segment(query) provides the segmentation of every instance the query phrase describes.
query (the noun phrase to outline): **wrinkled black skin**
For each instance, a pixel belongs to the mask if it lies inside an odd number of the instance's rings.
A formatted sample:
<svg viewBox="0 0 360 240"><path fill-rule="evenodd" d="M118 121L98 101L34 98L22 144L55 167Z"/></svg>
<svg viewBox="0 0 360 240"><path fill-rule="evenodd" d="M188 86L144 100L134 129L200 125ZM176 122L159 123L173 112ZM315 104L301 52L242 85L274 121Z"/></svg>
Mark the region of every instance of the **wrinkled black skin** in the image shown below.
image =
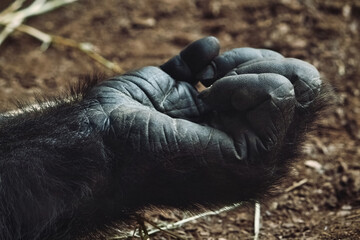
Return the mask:
<svg viewBox="0 0 360 240"><path fill-rule="evenodd" d="M72 92L72 101L57 100L56 106L33 110L14 116L0 117L0 239L73 239L91 233L95 228L104 231L115 221L132 222L134 213L152 206L168 206L194 210L203 207L210 208L243 201L261 200L278 181L285 176L290 165L297 156L305 135L320 111L327 103L317 70L311 65L296 59L287 59L272 51L247 48L234 49L219 56L219 42L211 36L192 44L175 57L160 67L148 67L103 81L96 79L86 81ZM193 85L199 81L212 87L199 94Z"/></svg>

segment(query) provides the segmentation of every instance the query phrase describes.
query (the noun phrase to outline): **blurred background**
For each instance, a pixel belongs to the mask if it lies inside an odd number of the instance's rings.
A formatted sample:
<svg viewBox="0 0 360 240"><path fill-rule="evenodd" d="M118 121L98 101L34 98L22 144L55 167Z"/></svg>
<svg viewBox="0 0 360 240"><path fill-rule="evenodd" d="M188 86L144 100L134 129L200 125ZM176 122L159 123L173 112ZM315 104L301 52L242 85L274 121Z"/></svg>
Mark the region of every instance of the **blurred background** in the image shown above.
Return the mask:
<svg viewBox="0 0 360 240"><path fill-rule="evenodd" d="M147 65L159 65L178 52L187 44L199 38L210 35L216 36L220 41L223 50L245 46L273 49L288 57L294 57L310 62L318 68L324 80L332 84L337 95L336 104L316 126L316 130L306 143L303 156L295 165L290 177L279 186L275 197L262 206L262 223L260 239L358 239L360 235L360 117L360 0L354 0L215 0L80 0L50 12L29 18L25 24L48 34L64 37L78 43L82 42L91 43L96 53L127 71ZM66 90L69 84L76 82L81 75L102 72L108 75L114 75L121 70L114 71L95 61L78 49L61 44L52 44L44 51L39 40L20 31L15 31L0 45L0 111L14 109L13 101L20 100L34 101L36 95L55 96ZM246 206L220 215L203 218L174 230L179 236L198 239L252 239L253 229L253 206ZM149 212L149 217L155 222L179 220L184 217L182 212L175 211ZM0 0L0 12L13 1ZM159 232L151 239L170 239L165 235ZM24 7L33 1L27 0Z"/></svg>

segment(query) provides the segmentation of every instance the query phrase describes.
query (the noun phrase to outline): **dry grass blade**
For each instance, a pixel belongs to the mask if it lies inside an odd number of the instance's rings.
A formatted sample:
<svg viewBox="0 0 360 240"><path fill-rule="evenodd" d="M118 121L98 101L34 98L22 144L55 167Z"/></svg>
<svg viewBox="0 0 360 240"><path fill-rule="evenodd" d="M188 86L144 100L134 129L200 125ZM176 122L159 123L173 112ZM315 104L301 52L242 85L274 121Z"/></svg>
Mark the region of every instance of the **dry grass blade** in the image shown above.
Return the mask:
<svg viewBox="0 0 360 240"><path fill-rule="evenodd" d="M17 30L28 34L33 37L38 39L39 40L43 43L41 47L42 50L46 50L51 43L52 41L52 39L50 35L42 32L39 30L29 26L22 24L17 29Z"/></svg>
<svg viewBox="0 0 360 240"><path fill-rule="evenodd" d="M21 10L22 5L24 1L16 1L7 8L2 12L0 14L0 24L5 26L3 30L0 34L0 46L4 42L6 38L12 34L12 32L16 30L25 20L31 16L43 14L44 13L55 9L66 4L73 2L77 0L54 0L50 1L44 0L36 0L27 7Z"/></svg>
<svg viewBox="0 0 360 240"><path fill-rule="evenodd" d="M67 46L81 51L88 55L91 58L111 70L117 73L124 73L123 69L117 64L108 60L96 52L92 44L83 42L77 42L71 39L45 33L33 27L23 24L26 19L32 16L39 15L50 11L67 4L77 1L78 0L35 0L27 8L21 9L24 0L17 0L2 12L0 14L0 25L5 26L0 34L0 45L16 30L23 32L41 41L42 43L41 49L45 50L52 44Z"/></svg>
<svg viewBox="0 0 360 240"><path fill-rule="evenodd" d="M256 202L255 205L254 222L254 240L258 240L259 239L260 227L260 203Z"/></svg>
<svg viewBox="0 0 360 240"><path fill-rule="evenodd" d="M220 214L220 213L229 211L237 208L243 204L239 203L236 203L236 204L229 206L224 207L218 210L214 211L205 212L191 217L183 219L179 221L174 223L170 223L164 226L158 225L154 228L148 229L148 234L149 236L161 231L165 230L166 231L180 227L186 223L193 221L206 216L211 216ZM136 228L135 230L130 232L130 233L120 236L116 236L109 238L112 239L125 239L131 236L140 237L136 232ZM149 220L147 222L150 224Z"/></svg>
<svg viewBox="0 0 360 240"><path fill-rule="evenodd" d="M148 231L145 225L144 220L143 218L139 216L137 220L139 225L139 233L140 237L142 240L146 240L150 239L149 236Z"/></svg>
<svg viewBox="0 0 360 240"><path fill-rule="evenodd" d="M293 184L293 185L285 189L284 192L286 192L286 193L291 191L303 185L308 182L308 179L304 178L306 179L302 179L301 181L294 183Z"/></svg>
<svg viewBox="0 0 360 240"><path fill-rule="evenodd" d="M157 225L157 224L147 219L144 219L144 221L148 223L156 229L158 229L160 231L166 233L164 234L177 238L175 239L185 240L185 238L180 237L180 236L165 229L163 229L158 226Z"/></svg>
<svg viewBox="0 0 360 240"><path fill-rule="evenodd" d="M96 61L108 68L117 73L123 73L124 71L119 65L106 59L95 51L93 45L90 43L83 42L79 43L71 39L60 37L62 36L49 35L51 38L52 43L60 45L62 45L77 49L83 52Z"/></svg>
<svg viewBox="0 0 360 240"><path fill-rule="evenodd" d="M23 3L19 3L12 7L11 5L1 13L0 14L0 22L4 25L10 24L11 23L15 21L21 20L23 21L30 17L43 14L47 12L51 11L57 8L74 2L78 0L35 0L32 4L27 7L23 9L20 9Z"/></svg>
<svg viewBox="0 0 360 240"><path fill-rule="evenodd" d="M10 6L3 10L0 14L0 19L5 15L9 13L17 11L18 9L22 7L22 6L25 1L26 0L15 0Z"/></svg>

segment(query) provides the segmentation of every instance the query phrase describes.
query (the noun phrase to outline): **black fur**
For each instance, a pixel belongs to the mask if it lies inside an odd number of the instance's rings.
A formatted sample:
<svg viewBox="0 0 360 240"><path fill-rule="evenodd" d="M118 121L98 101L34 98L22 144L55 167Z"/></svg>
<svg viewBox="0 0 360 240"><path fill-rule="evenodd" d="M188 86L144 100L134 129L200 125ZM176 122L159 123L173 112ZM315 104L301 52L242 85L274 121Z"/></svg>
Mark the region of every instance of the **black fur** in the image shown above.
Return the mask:
<svg viewBox="0 0 360 240"><path fill-rule="evenodd" d="M93 129L85 112L91 102L82 100L89 90L98 82L100 78L89 78L71 90L71 94L64 97L50 100L55 102L55 106L43 106L40 110L26 109L21 114L0 118L0 239L73 239L83 237L97 230L105 234L111 232L111 226L116 222L133 223L135 214L152 206L169 206L197 211L203 207L210 208L238 202L260 200L270 193L273 186L287 174L292 162L297 158L306 135L319 114L328 104L328 91L325 86L310 108L305 111L298 106L295 120L291 125L283 143L274 154L265 156L261 164L244 167L227 163L211 165L195 172L187 171L194 168L184 159L178 159L168 164L133 165L121 172L114 172L114 164L122 161L109 147L100 132Z"/></svg>

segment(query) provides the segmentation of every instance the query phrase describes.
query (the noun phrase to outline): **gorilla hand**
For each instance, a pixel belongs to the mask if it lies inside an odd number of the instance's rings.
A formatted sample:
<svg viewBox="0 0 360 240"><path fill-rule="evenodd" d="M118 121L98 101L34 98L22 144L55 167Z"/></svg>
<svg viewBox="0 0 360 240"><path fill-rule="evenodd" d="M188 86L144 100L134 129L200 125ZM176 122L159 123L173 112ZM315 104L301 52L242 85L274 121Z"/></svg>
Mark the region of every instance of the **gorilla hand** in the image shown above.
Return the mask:
<svg viewBox="0 0 360 240"><path fill-rule="evenodd" d="M209 206L259 199L267 192L272 185L285 174L289 163L299 147L296 141L302 133L306 119L301 119L319 95L321 84L318 71L311 64L295 59L288 59L273 51L247 48L234 49L217 57L219 48L216 38L208 37L192 43L178 55L160 67L147 67L121 76L115 77L96 86L86 95L85 100L96 100L95 104L87 109L91 124L104 133L105 143L114 154L114 190L119 195L117 199L119 206L135 209L149 205L168 205L178 207L186 207L202 205ZM194 85L199 81L212 86L199 94Z"/></svg>

